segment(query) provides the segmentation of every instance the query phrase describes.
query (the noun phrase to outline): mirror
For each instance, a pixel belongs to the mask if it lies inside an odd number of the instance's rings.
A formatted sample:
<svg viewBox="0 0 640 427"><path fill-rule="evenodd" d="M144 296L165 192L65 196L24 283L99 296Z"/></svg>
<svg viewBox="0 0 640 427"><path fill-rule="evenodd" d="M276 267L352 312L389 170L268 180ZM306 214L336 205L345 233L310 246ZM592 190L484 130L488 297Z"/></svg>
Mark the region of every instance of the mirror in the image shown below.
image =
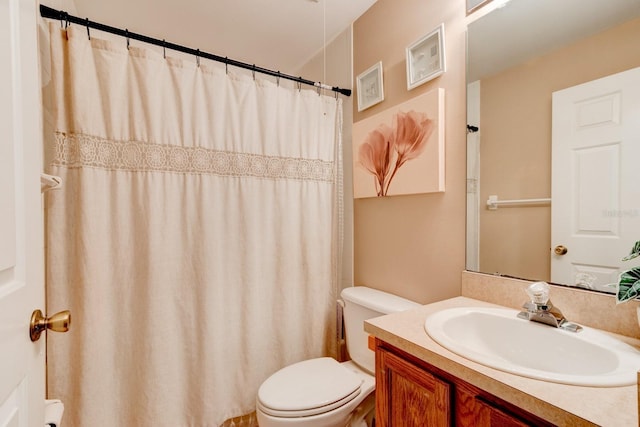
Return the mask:
<svg viewBox="0 0 640 427"><path fill-rule="evenodd" d="M640 67L640 0L494 0L493 10L468 24L467 113L468 118L467 183L467 270L581 287L606 292L615 292L618 271L630 268L637 264L621 261L640 237L640 193L625 183L637 186L637 178L620 168L626 150L602 148L583 150L569 158L569 165L563 169L557 149L563 137L557 133L568 123L583 122L590 130L604 128L596 114L617 109L612 101L590 102L599 97L582 96L580 113L565 112L557 103L576 86L597 80ZM588 260L571 261L563 276L557 264L579 253ZM551 236L562 229L575 240L565 241ZM592 248L584 242L587 235L598 238L598 243ZM567 193L561 193L557 186L575 181ZM575 188L595 190L596 195L586 196ZM639 131L630 138L640 147ZM488 207L490 196L496 196L498 203ZM616 120L626 122L640 122L635 109L635 120ZM605 257L613 257L618 265L613 266ZM581 169L576 167L576 158L582 159ZM640 98L640 94L621 98ZM619 247L606 246L615 241ZM607 160L605 167L596 162ZM634 80L635 86L640 87L640 80ZM581 223L577 229L574 220Z"/></svg>

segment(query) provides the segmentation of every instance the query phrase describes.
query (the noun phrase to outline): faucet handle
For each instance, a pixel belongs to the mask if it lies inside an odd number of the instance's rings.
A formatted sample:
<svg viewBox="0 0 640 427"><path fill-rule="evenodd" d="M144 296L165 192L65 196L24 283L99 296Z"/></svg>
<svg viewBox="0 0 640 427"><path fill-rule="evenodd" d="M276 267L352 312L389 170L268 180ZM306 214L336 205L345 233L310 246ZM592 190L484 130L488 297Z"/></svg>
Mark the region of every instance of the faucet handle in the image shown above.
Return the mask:
<svg viewBox="0 0 640 427"><path fill-rule="evenodd" d="M541 282L535 282L528 286L526 292L530 298L531 302L532 302L539 306L545 306L549 300L550 286L545 282L539 281Z"/></svg>

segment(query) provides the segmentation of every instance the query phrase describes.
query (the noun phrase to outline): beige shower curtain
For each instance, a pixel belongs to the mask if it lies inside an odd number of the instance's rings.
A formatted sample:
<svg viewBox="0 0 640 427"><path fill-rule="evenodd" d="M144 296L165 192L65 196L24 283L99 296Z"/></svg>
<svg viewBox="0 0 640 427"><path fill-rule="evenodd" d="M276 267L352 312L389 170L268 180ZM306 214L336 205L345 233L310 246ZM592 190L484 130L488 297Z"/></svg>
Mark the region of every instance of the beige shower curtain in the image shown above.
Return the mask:
<svg viewBox="0 0 640 427"><path fill-rule="evenodd" d="M47 130L48 172L62 177L64 188L47 196L47 312L70 308L73 320L69 334L48 338L48 393L65 401L65 426L217 426L227 419L253 412L256 392L262 381L276 370L295 361L335 353L335 305L340 246L341 101L331 96L319 96L316 91L282 87L273 82L233 74L204 61L164 58L161 49L126 47L126 41L88 40L85 28L71 27L66 31L51 23L51 81L45 89L45 105L51 105L52 129Z"/></svg>

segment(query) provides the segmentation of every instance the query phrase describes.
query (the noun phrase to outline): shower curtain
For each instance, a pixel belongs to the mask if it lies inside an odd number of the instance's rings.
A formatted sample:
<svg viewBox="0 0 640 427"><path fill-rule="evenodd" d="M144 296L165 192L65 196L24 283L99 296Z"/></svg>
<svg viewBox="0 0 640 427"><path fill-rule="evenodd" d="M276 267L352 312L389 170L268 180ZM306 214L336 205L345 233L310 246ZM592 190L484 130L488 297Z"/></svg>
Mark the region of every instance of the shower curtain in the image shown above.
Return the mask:
<svg viewBox="0 0 640 427"><path fill-rule="evenodd" d="M302 359L335 354L337 283L341 245L341 100L330 96L226 71L204 61L166 57L151 48L128 47L125 40L106 41L90 37L82 26L63 30L55 23L50 24L51 81L45 89L45 106L50 105L51 129L46 129L48 173L62 177L63 188L47 195L47 312L70 308L73 320L69 334L48 337L48 395L65 401L65 426L219 426L226 420L253 412L258 386L277 369Z"/></svg>

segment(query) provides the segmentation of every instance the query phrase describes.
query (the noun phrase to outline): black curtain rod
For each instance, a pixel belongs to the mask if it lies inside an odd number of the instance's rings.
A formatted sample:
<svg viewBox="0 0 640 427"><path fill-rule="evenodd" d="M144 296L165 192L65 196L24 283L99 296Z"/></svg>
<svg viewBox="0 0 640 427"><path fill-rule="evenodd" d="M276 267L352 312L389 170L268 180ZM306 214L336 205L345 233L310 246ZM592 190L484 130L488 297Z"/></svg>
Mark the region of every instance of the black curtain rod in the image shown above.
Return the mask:
<svg viewBox="0 0 640 427"><path fill-rule="evenodd" d="M59 20L68 23L73 23L87 27L87 31L91 28L124 37L128 39L132 39L196 56L198 58L204 58L241 68L268 75L289 80L323 89L330 90L347 96L351 96L351 89L347 89L335 87L305 79L285 74L251 64L208 53L198 50L157 39L125 30L113 27L71 15L64 11L54 9L40 4L40 12L42 17Z"/></svg>

